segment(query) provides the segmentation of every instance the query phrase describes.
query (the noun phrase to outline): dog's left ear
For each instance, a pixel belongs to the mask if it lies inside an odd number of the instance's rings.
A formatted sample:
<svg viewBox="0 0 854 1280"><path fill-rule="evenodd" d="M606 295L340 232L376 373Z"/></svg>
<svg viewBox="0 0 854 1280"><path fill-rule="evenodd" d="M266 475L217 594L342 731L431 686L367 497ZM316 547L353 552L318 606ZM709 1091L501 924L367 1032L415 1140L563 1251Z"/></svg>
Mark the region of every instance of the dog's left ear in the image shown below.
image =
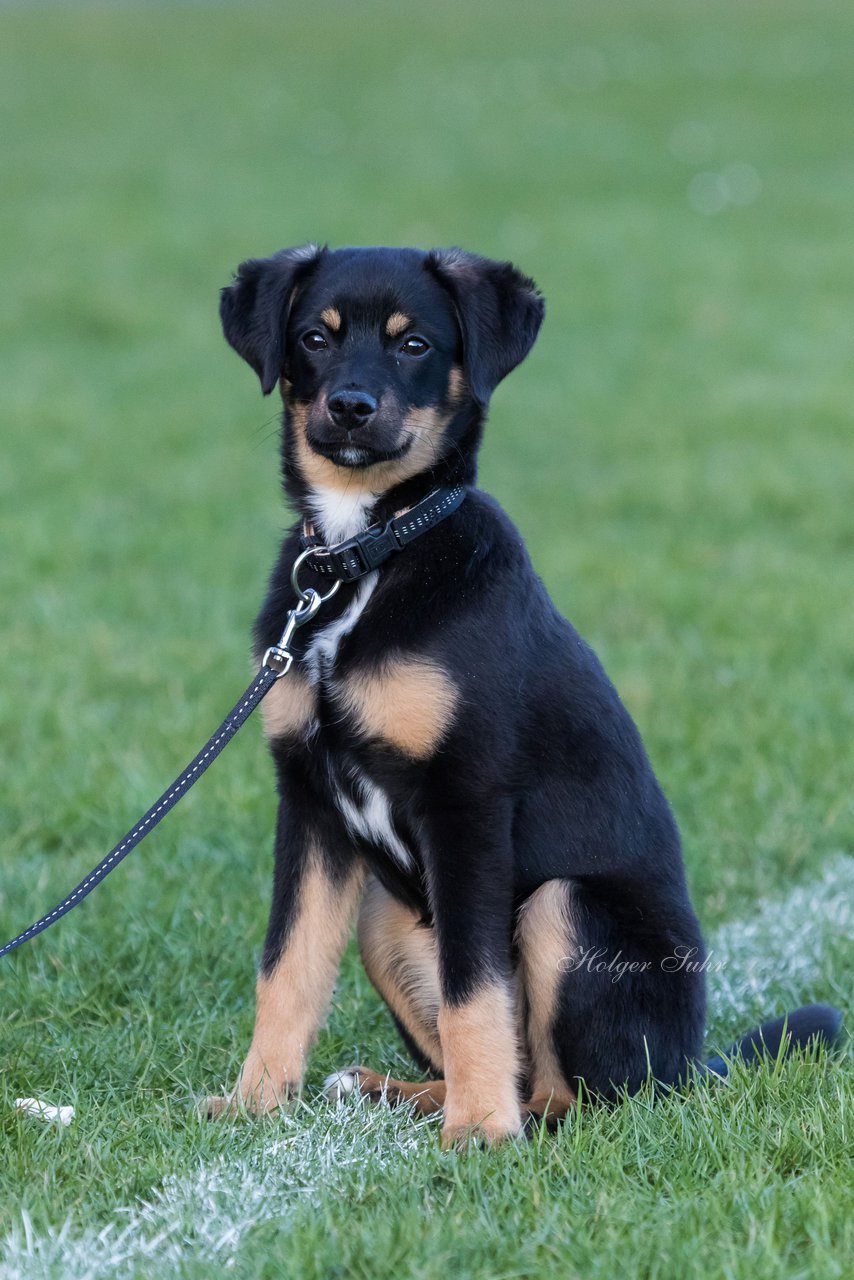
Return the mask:
<svg viewBox="0 0 854 1280"><path fill-rule="evenodd" d="M451 294L462 330L464 371L473 395L482 405L486 405L494 389L503 378L525 358L537 337L545 312L545 301L533 281L521 273L510 263L483 258L459 249L436 249L427 254L426 266Z"/></svg>
<svg viewBox="0 0 854 1280"><path fill-rule="evenodd" d="M264 395L268 395L275 387L283 369L285 334L290 307L297 285L316 265L325 250L313 244L283 250L268 258L247 260L239 266L234 283L222 289L220 297L220 315L225 336L230 345L246 360L259 377Z"/></svg>

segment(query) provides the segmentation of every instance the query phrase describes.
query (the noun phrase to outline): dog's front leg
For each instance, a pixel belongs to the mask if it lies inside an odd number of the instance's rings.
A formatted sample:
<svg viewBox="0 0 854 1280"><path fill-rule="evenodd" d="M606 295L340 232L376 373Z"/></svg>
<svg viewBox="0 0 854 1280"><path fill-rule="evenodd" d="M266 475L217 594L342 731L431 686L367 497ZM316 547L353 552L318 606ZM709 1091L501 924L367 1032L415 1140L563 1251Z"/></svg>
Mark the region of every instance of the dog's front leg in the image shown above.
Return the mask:
<svg viewBox="0 0 854 1280"><path fill-rule="evenodd" d="M256 991L256 1014L253 1038L235 1092L228 1098L208 1099L208 1114L237 1109L241 1103L255 1112L271 1111L299 1091L308 1055L328 1005L364 877L364 866L355 860L344 863L333 859L306 817L300 815L305 803L288 805L283 801L279 808L272 907Z"/></svg>
<svg viewBox="0 0 854 1280"><path fill-rule="evenodd" d="M512 905L512 871L509 806L499 803L493 810L476 813L469 802L433 811L428 821L430 846L429 889L438 942L441 995L438 1023L446 1088L443 1146L461 1145L472 1139L493 1143L518 1133L522 1124L519 1093L519 1025L511 959Z"/></svg>

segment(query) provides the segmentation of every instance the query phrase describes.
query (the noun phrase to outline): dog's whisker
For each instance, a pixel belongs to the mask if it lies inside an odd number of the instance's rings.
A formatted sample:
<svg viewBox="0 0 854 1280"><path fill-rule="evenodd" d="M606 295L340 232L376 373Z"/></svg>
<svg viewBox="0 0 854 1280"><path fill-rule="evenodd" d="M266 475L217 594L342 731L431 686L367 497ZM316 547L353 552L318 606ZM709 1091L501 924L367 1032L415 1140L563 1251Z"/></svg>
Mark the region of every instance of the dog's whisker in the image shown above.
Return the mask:
<svg viewBox="0 0 854 1280"><path fill-rule="evenodd" d="M277 412L262 422L256 425L253 429L253 435L268 428L271 424L275 423L277 427L281 425L281 414Z"/></svg>
<svg viewBox="0 0 854 1280"><path fill-rule="evenodd" d="M253 451L259 450L271 440L277 437L279 433L279 429L277 428L267 433L268 434L254 441L253 446Z"/></svg>

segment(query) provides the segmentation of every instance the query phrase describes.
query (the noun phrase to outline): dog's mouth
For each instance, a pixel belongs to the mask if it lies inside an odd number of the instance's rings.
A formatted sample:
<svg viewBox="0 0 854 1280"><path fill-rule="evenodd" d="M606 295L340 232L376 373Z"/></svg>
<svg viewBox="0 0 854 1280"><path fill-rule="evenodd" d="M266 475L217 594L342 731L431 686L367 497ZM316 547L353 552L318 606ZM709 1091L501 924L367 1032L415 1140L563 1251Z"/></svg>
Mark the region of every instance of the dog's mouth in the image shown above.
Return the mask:
<svg viewBox="0 0 854 1280"><path fill-rule="evenodd" d="M349 469L364 468L398 460L408 452L414 438L411 434L404 438L400 445L393 449L380 449L354 439L334 441L320 441L308 434L307 441L313 450L340 467Z"/></svg>

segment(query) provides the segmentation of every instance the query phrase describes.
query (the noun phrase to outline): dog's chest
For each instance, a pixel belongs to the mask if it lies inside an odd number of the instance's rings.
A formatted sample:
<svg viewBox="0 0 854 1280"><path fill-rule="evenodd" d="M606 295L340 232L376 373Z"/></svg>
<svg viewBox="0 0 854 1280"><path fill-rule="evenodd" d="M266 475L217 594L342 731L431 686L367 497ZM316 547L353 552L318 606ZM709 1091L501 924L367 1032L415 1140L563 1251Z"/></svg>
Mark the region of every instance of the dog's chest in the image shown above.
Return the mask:
<svg viewBox="0 0 854 1280"><path fill-rule="evenodd" d="M307 727L306 741L309 751L318 752L323 761L325 790L351 834L366 842L383 857L390 858L401 870L410 871L415 865L415 860L395 821L392 799L384 788L369 774L363 752L359 753L355 720L348 713L340 652L343 642L360 626L369 625L368 607L377 586L379 573L375 571L359 581L351 600L340 616L313 635L300 664L316 700L317 713ZM331 721L335 731L328 731Z"/></svg>
<svg viewBox="0 0 854 1280"><path fill-rule="evenodd" d="M326 695L334 694L339 676L339 651L345 638L350 636L360 622L377 585L379 571L375 570L360 581L349 604L338 618L318 630L312 635L302 661L304 670L312 687Z"/></svg>

